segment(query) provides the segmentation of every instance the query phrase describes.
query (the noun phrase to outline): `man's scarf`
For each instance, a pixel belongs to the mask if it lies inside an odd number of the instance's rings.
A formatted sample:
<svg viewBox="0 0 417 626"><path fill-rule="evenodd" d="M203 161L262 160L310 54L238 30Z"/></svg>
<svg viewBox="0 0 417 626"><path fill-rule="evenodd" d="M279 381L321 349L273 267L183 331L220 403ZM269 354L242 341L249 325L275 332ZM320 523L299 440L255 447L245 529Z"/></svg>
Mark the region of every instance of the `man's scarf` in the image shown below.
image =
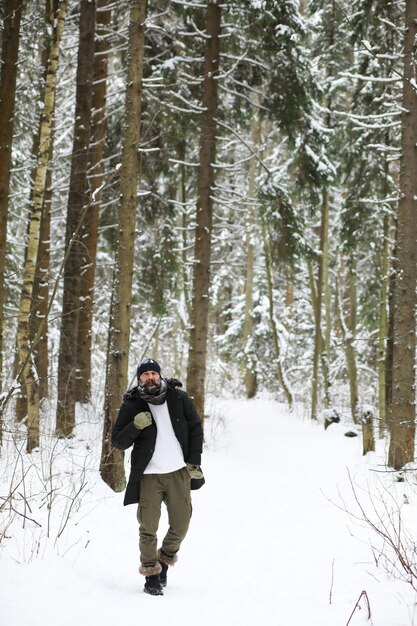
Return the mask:
<svg viewBox="0 0 417 626"><path fill-rule="evenodd" d="M165 380L161 378L160 384L155 390L154 392L150 392L146 385L140 382L139 381L138 388L138 392L140 397L146 402L150 404L156 405L160 405L164 403L166 399L167 391L167 384Z"/></svg>

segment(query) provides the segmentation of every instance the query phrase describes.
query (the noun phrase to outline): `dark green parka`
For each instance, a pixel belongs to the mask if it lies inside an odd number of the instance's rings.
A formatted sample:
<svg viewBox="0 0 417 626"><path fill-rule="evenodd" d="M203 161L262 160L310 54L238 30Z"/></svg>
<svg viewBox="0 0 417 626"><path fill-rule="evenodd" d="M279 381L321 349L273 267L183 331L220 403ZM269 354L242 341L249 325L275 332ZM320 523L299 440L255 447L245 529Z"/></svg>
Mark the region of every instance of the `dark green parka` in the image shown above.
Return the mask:
<svg viewBox="0 0 417 626"><path fill-rule="evenodd" d="M138 389L136 386L125 394L112 434L112 445L118 449L125 450L134 445L131 457L131 469L124 500L125 505L139 502L140 481L144 471L152 457L155 447L157 432L157 427L153 417L151 425L139 431L134 425L133 420L136 415L143 411L150 411L149 405L139 396ZM179 382L174 379L165 379L167 383L167 395L166 399L173 429L182 449L185 462L194 465L200 465L203 441L203 431L201 422L192 402L186 393L178 388ZM191 489L198 489L204 483L204 479L191 481Z"/></svg>

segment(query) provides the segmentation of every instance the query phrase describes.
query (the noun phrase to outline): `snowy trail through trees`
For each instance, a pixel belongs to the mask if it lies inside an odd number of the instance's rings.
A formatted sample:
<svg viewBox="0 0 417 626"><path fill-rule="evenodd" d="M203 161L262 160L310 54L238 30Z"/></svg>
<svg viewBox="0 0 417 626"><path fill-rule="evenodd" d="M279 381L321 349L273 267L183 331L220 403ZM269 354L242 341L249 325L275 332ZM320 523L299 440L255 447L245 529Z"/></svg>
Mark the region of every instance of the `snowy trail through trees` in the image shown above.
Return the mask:
<svg viewBox="0 0 417 626"><path fill-rule="evenodd" d="M2 546L0 572L2 583L0 623L9 626L40 626L51 622L56 626L90 625L110 626L116 623L168 623L174 626L255 626L262 623L277 626L345 626L362 591L367 591L375 626L412 625L412 591L404 583L388 580L382 567L377 568L369 544L374 542L370 530L354 524L338 505L354 506L348 469L364 498L375 473L371 469L379 464L378 453L362 458L360 437L346 438L342 426L333 426L325 432L321 426L295 414L290 416L274 401L213 401L214 417L206 422L206 447L203 466L207 482L203 489L193 493L193 520L178 562L169 572L168 585L163 598L150 597L142 592L143 581L138 572L136 507L122 507L122 494L114 494L99 480L97 468L87 473L88 489L81 506L71 518L65 540L43 542L38 557L34 530L28 523L24 531L16 521ZM349 626L368 623L364 606L355 612ZM161 520L161 533L167 525L164 515ZM411 494L410 508L416 504ZM84 445L76 440L75 447Z"/></svg>

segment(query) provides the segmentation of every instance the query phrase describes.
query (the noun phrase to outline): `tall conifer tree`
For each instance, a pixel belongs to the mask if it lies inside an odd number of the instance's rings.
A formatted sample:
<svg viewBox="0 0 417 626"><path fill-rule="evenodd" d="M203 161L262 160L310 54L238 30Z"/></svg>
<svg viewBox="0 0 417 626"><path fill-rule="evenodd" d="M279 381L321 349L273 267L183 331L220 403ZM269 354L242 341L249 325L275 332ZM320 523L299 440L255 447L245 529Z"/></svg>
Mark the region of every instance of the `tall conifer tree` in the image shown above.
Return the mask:
<svg viewBox="0 0 417 626"><path fill-rule="evenodd" d="M10 174L12 159L12 147L17 74L17 65L21 19L23 8L25 3L21 0L5 0L3 10L4 14L2 40L0 83L0 394L3 386L3 330L5 285L4 280L6 253L6 241Z"/></svg>
<svg viewBox="0 0 417 626"><path fill-rule="evenodd" d="M132 295L132 280L134 256L135 231L138 195L139 162L138 153L140 140L145 28L147 9L147 0L131 0L130 5L128 64L126 84L125 114L122 157L120 175L120 197L118 217L118 231L116 257L114 271L107 359L103 435L100 472L103 479L114 491L121 491L125 486L124 457L123 452L112 447L111 434L123 394L127 387Z"/></svg>
<svg viewBox="0 0 417 626"><path fill-rule="evenodd" d="M88 169L88 156L91 128L91 109L92 105L94 58L94 39L96 12L96 3L88 0L82 0L80 7L79 33L80 31L77 71L77 86L73 145L69 194L68 198L66 232L66 258L64 272L64 283L58 367L58 392L56 422L56 433L61 436L68 436L72 434L75 422L76 382L79 373L77 360L78 328L80 316L80 281L84 271L82 247L83 243L79 234L81 224L84 219L89 200L87 175Z"/></svg>
<svg viewBox="0 0 417 626"><path fill-rule="evenodd" d="M192 307L190 317L190 336L187 375L187 389L195 403L198 414L203 420L204 414L205 381L207 350L211 252L213 191L214 183L214 167L216 152L216 118L218 103L218 94L217 81L219 73L220 59L221 6L216 2L208 1L206 17L206 39L204 54L204 70L201 123L200 148L194 254L193 289Z"/></svg>
<svg viewBox="0 0 417 626"><path fill-rule="evenodd" d="M398 209L398 221L396 271L394 293L394 306L392 396L389 409L390 429L390 440L388 460L389 465L400 470L406 463L414 461L416 406L416 306L417 270L417 131L417 92L416 88L417 70L417 51L415 45L417 34L417 3L413 0L406 0L404 60L402 131L401 145L402 149L400 173L400 199Z"/></svg>

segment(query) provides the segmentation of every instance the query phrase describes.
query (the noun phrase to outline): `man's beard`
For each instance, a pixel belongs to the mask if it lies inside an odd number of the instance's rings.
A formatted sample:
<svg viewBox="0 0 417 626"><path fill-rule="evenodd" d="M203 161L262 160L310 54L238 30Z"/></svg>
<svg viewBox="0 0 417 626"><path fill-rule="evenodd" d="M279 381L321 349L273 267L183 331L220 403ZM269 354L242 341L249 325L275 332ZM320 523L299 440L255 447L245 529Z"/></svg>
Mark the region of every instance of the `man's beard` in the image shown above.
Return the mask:
<svg viewBox="0 0 417 626"><path fill-rule="evenodd" d="M147 381L145 382L140 384L141 389L146 393L150 394L151 395L156 395L159 391L161 387L161 383L160 381L154 382L156 381Z"/></svg>

